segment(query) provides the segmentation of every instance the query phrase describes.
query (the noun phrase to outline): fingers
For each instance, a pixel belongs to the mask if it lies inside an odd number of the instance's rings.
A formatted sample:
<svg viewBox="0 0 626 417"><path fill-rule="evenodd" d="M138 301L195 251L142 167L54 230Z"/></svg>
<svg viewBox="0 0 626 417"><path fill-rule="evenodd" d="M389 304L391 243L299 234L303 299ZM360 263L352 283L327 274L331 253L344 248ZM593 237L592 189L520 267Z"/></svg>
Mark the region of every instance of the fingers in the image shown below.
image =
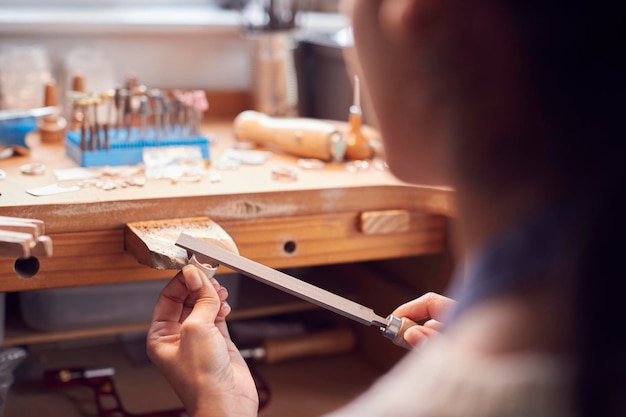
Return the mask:
<svg viewBox="0 0 626 417"><path fill-rule="evenodd" d="M444 323L442 323L436 320L432 319L430 319L423 324L423 326L437 331L441 331L443 329L444 325Z"/></svg>
<svg viewBox="0 0 626 417"><path fill-rule="evenodd" d="M213 278L209 278L200 270L194 266L187 265L164 287L157 301L153 316L153 321L174 321L180 323L186 319L200 301L203 306L203 311L209 314L212 323L218 318L222 319L232 311L226 300L228 296L228 290L221 286L218 281ZM215 309L215 314L206 309L207 305Z"/></svg>
<svg viewBox="0 0 626 417"><path fill-rule="evenodd" d="M416 299L399 306L393 313L395 315L399 317L406 317L415 321L419 321L428 318L440 321L445 317L454 305L456 301L436 293L430 292Z"/></svg>
<svg viewBox="0 0 626 417"><path fill-rule="evenodd" d="M193 320L199 320L202 322L223 320L230 311L230 307L226 301L228 296L228 292L226 288L221 286L217 280L213 277L209 278L199 269L191 265L188 265L183 268L182 272L187 283L192 285L199 280L203 284L194 292L190 292L189 296L186 300L186 304L190 309L188 317Z"/></svg>
<svg viewBox="0 0 626 417"><path fill-rule="evenodd" d="M407 343L414 347L418 345L423 343L435 335L440 333L435 329L425 325L418 325L409 328L405 332L403 336Z"/></svg>
<svg viewBox="0 0 626 417"><path fill-rule="evenodd" d="M227 301L229 294L227 288L222 286L215 278L210 278L210 281L213 285L216 290L221 303L220 309L218 313L218 317L223 318L227 316L231 312L231 308Z"/></svg>
<svg viewBox="0 0 626 417"><path fill-rule="evenodd" d="M189 291L182 270L176 274L176 275L162 290L157 300L153 315L153 322L162 322L179 321L183 311L185 301L189 295ZM195 282L191 282L192 287L198 284Z"/></svg>

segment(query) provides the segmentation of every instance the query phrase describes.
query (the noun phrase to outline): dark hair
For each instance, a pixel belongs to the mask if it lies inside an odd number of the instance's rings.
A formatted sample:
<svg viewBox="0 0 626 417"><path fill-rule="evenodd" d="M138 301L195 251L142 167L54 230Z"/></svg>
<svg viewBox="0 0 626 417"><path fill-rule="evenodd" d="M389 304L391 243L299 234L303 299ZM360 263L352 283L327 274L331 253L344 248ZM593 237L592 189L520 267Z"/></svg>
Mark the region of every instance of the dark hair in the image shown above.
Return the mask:
<svg viewBox="0 0 626 417"><path fill-rule="evenodd" d="M625 104L624 41L626 37L626 23L619 2L604 1L590 2L575 1L511 0L514 18L518 24L528 53L529 67L540 109L549 127L548 153L561 172L567 176L581 209L580 227L584 237L580 259L571 259L577 265L575 310L573 316L576 342L577 376L574 395L576 410L580 416L626 416L626 328L626 311L623 261L626 247L626 199L619 193L626 183L626 165Z"/></svg>
<svg viewBox="0 0 626 417"><path fill-rule="evenodd" d="M540 112L549 126L550 151L555 155L554 161L573 174L589 169L593 175L605 169L608 161L621 163L621 155L616 155L615 151L624 149L624 124L621 120L624 112L624 42L625 37L624 13L619 10L619 2L603 1L590 3L575 0L571 1L512 0L514 4L514 16L523 37L528 55L531 80L534 84Z"/></svg>

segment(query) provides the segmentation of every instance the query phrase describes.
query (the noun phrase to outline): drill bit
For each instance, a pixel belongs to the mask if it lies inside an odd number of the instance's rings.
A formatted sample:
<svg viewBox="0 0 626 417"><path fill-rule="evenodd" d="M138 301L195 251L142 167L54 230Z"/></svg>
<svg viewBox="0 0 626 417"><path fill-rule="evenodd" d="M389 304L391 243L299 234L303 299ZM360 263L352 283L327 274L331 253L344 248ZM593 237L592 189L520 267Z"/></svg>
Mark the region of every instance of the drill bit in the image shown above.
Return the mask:
<svg viewBox="0 0 626 417"><path fill-rule="evenodd" d="M203 116L203 114L209 107L209 105L205 91L201 90L194 90L193 93L193 115L192 128L190 132L190 136L194 136L199 134Z"/></svg>
<svg viewBox="0 0 626 417"><path fill-rule="evenodd" d="M148 96L152 99L152 103L154 119L154 127L155 137L158 145L160 142L162 132L164 112L163 96L162 92L158 89L151 89Z"/></svg>
<svg viewBox="0 0 626 417"><path fill-rule="evenodd" d="M166 136L171 134L171 114L173 106L171 100L167 97L164 96L162 101L163 109L163 129Z"/></svg>
<svg viewBox="0 0 626 417"><path fill-rule="evenodd" d="M126 99L128 94L127 90L120 87L116 88L115 87L114 104L116 111L116 134L118 138L122 129L124 120Z"/></svg>
<svg viewBox="0 0 626 417"><path fill-rule="evenodd" d="M98 120L98 109L101 102L100 98L97 96L92 96L91 103L93 111L92 139L93 142L92 147L92 151L94 148L101 149L100 132L100 128Z"/></svg>
<svg viewBox="0 0 626 417"><path fill-rule="evenodd" d="M149 104L148 97L144 95L139 97L139 103L138 107L137 112L139 116L140 132L140 137L144 139L146 138L146 133L147 123L148 117L150 113L150 108Z"/></svg>
<svg viewBox="0 0 626 417"><path fill-rule="evenodd" d="M82 152L87 151L87 144L86 119L84 116L85 113L84 108L86 106L85 99L80 99L75 102L74 109L76 112L80 112L81 115L80 120L80 147Z"/></svg>

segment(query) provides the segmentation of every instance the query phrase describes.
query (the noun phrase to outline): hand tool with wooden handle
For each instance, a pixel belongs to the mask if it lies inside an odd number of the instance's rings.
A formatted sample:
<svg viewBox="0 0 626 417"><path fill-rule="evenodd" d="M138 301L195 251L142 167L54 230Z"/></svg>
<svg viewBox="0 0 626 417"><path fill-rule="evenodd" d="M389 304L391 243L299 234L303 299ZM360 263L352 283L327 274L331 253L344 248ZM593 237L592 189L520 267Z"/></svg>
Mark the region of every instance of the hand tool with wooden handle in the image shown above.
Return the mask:
<svg viewBox="0 0 626 417"><path fill-rule="evenodd" d="M273 269L204 241L195 238L181 232L175 244L185 249L191 254L195 255L200 262L207 263L214 267L223 264L238 272L278 289L332 311L363 324L378 327L384 336L392 340L394 344L407 348L412 348L404 339L404 332L409 328L417 324L408 318L399 318L391 314L385 318L375 314L373 310L350 300L279 271Z"/></svg>
<svg viewBox="0 0 626 417"><path fill-rule="evenodd" d="M354 332L347 328L334 328L332 329L319 331L296 336L273 338L268 339L263 342L262 346L239 350L244 358L250 358L262 361L269 364L276 363L296 358L325 356L336 354L345 353L353 349L356 344L356 338Z"/></svg>
<svg viewBox="0 0 626 417"><path fill-rule="evenodd" d="M234 132L238 140L252 142L266 146L275 147L298 156L306 158L314 158L326 161L342 161L346 153L347 139L337 128L335 124L325 121L307 118L282 118L272 117L256 111L244 111L235 118L233 126Z"/></svg>

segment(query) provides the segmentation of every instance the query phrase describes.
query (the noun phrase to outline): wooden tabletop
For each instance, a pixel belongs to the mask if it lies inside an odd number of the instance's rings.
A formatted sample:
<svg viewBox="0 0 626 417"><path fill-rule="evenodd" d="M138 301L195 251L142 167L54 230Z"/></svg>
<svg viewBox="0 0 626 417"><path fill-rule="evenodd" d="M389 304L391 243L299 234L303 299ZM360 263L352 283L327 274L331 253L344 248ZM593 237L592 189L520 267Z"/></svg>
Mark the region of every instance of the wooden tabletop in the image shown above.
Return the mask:
<svg viewBox="0 0 626 417"><path fill-rule="evenodd" d="M220 182L213 182L206 173L199 182L173 182L169 180L148 180L144 186L134 186L107 191L93 186L66 193L39 197L28 194L25 190L57 183L64 187L79 184L78 180L58 182L54 170L78 166L66 155L64 144L42 144L35 132L27 137L31 155L0 160L0 169L6 172L6 178L0 181L0 215L40 219L45 222L45 230L53 239L55 254L48 260L42 259L42 269L39 275L29 280L17 279L12 270L14 260L0 259L0 291L6 291L155 278L158 274L133 269L133 275L118 273L132 264L126 259L102 258L103 265L92 264L81 278L67 274L71 258L94 259L101 248L98 244L108 240L119 256L123 256L123 231L126 224L132 222L206 216L222 225L234 238L243 254L276 267L325 263L392 256L396 252L367 253L375 249L343 248L341 239L332 235L346 225L355 222L354 216L366 212L404 209L411 213L411 234L415 235L425 224L425 220L450 216L453 210L451 189L444 187L421 187L406 184L393 177L388 171L371 168L362 172L348 172L344 163L327 163L322 170L298 170L297 181L277 181L272 178L272 168L279 166L296 167L297 157L277 152L263 165L243 165L237 169L216 171L222 178ZM210 151L213 165L234 142L229 121L208 123L203 132L213 139ZM262 244L254 241L268 234L266 245L279 245L282 252L284 242L317 241L315 255L298 250L280 254L261 251ZM41 163L47 168L42 175L24 175L20 168L27 163ZM112 260L116 262L116 277L102 272ZM353 239L355 231L345 231L341 236ZM412 252L408 250L398 252L399 257ZM407 243L396 239L401 247ZM337 256L342 253L353 253L348 256Z"/></svg>

